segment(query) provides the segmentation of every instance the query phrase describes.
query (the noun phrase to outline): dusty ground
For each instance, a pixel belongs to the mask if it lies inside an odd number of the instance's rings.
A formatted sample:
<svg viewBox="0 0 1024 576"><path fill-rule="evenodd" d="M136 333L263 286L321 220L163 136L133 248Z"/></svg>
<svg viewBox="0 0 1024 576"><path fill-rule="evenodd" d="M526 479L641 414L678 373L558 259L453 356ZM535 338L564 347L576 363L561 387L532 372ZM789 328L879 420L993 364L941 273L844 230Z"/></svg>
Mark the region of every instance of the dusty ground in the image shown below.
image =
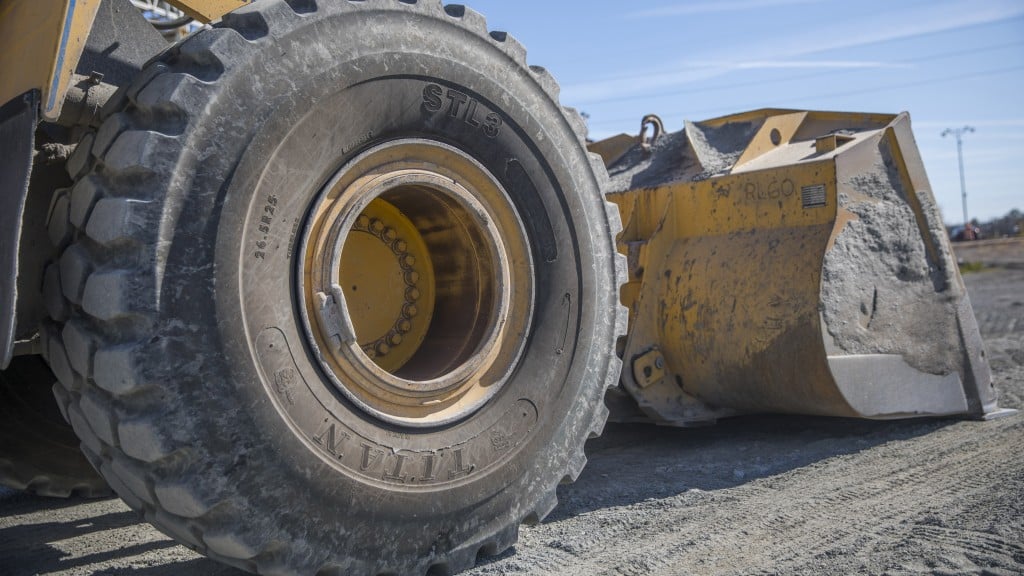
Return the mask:
<svg viewBox="0 0 1024 576"><path fill-rule="evenodd" d="M609 426L604 436L587 446L591 462L577 483L559 490L560 505L543 525L523 528L519 544L512 551L485 561L468 573L476 576L511 574L550 575L813 574L838 573L905 574L1024 574L1024 415L989 422L944 420L879 423L808 418L761 417L737 419L706 429L682 431L635 425ZM0 490L0 574L89 574L175 576L236 574L177 545L135 517L120 501L49 500ZM1004 267L969 273L965 277L985 339L1003 407L1024 408L1024 242L987 251L972 245L971 261L999 258Z"/></svg>
<svg viewBox="0 0 1024 576"><path fill-rule="evenodd" d="M1024 237L1016 237L1014 238L1005 238L968 242L955 243L954 246L957 257L962 262L982 263L994 266L1014 268L1024 268Z"/></svg>

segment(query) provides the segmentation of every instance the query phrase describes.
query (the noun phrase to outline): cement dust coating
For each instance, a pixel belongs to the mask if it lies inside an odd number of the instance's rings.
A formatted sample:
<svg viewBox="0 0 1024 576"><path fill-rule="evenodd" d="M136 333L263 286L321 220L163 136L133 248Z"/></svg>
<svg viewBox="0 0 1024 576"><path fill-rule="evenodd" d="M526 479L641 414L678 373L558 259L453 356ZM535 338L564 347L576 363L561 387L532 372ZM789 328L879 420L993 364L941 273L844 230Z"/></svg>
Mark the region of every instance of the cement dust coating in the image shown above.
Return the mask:
<svg viewBox="0 0 1024 576"><path fill-rule="evenodd" d="M851 177L840 185L840 206L853 216L843 227L824 259L821 296L823 317L834 346L848 354L901 354L909 365L927 374L947 374L957 370L962 359L960 347L952 344L959 341L953 291L947 288L953 277L931 262L914 213L909 203L898 172L887 169L882 156L877 156L873 165ZM921 196L925 214L936 214L928 196ZM937 237L945 233L941 230L929 230L928 234Z"/></svg>
<svg viewBox="0 0 1024 576"><path fill-rule="evenodd" d="M678 430L642 425L608 425L602 437L588 443L589 463L577 483L558 488L559 505L542 525L521 528L519 544L501 556L483 559L465 575L544 575L559 576L725 574L1024 574L1024 415L989 421L930 420L875 422L804 417L757 416L732 419L705 429ZM16 576L33 574L183 576L242 574L188 551L137 518L118 500L54 500L7 491L0 492L0 573ZM1024 268L994 268L964 275L978 317L1002 407L1024 409Z"/></svg>

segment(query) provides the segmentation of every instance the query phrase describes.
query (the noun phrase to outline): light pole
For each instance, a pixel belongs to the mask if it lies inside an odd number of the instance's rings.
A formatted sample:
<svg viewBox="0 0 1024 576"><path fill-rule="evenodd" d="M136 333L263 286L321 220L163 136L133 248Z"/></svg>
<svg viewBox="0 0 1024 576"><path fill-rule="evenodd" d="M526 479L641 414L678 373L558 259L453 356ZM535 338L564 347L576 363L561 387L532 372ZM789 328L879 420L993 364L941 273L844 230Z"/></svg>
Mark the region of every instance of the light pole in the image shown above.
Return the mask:
<svg viewBox="0 0 1024 576"><path fill-rule="evenodd" d="M944 138L952 134L955 138L957 143L959 170L963 205L963 211L964 231L965 239L973 239L973 231L970 226L968 217L967 200L967 195L964 172L962 136L967 133L972 133L976 130L970 126L966 126L956 129L946 129L940 134Z"/></svg>

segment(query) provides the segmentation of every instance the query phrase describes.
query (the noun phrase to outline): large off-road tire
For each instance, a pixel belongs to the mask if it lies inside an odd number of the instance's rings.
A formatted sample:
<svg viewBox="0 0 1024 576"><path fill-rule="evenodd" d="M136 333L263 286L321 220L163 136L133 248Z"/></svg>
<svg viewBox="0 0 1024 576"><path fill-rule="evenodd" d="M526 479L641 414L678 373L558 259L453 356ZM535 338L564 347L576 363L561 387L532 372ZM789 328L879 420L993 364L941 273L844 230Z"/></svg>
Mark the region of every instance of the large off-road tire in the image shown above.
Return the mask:
<svg viewBox="0 0 1024 576"><path fill-rule="evenodd" d="M39 356L23 356L14 358L8 368L0 372L0 484L42 496L57 497L106 497L112 493L104 481L85 458L79 448L79 440L61 414L51 392L55 378Z"/></svg>
<svg viewBox="0 0 1024 576"><path fill-rule="evenodd" d="M111 100L102 129L85 138L68 164L76 183L67 198L68 236L59 221L50 225L67 248L48 277L60 285L45 343L69 418L86 451L119 495L159 528L192 548L235 566L268 574L414 574L456 572L513 544L521 521L542 518L555 506L555 486L581 473L585 440L600 433L607 414L602 395L619 377L614 341L625 331L625 311L617 301L623 270L613 242L621 224L602 194L603 167L586 153L579 116L558 106L556 84L543 69L526 67L523 47L504 33L489 33L477 12L431 0L266 0L249 5L155 59L128 89Z"/></svg>

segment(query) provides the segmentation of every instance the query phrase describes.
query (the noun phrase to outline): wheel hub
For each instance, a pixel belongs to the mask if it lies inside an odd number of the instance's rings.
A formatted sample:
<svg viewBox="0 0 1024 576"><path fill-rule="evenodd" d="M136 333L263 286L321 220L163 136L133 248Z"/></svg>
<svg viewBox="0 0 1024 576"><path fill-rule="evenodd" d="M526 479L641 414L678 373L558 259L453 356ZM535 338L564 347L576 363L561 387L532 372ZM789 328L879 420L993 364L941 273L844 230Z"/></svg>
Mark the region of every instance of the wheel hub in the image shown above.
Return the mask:
<svg viewBox="0 0 1024 576"><path fill-rule="evenodd" d="M533 307L533 269L524 229L507 194L483 166L461 151L439 143L420 140L403 140L377 146L348 163L322 191L303 236L300 277L302 312L308 338L330 382L356 405L378 418L403 426L424 427L446 424L468 416L496 394L510 374L522 350Z"/></svg>
<svg viewBox="0 0 1024 576"><path fill-rule="evenodd" d="M411 359L426 336L433 314L436 282L428 249L414 225L390 203L378 198L370 202L356 220L346 242L341 258L340 277L347 307L364 353L384 369L392 372L401 368Z"/></svg>

